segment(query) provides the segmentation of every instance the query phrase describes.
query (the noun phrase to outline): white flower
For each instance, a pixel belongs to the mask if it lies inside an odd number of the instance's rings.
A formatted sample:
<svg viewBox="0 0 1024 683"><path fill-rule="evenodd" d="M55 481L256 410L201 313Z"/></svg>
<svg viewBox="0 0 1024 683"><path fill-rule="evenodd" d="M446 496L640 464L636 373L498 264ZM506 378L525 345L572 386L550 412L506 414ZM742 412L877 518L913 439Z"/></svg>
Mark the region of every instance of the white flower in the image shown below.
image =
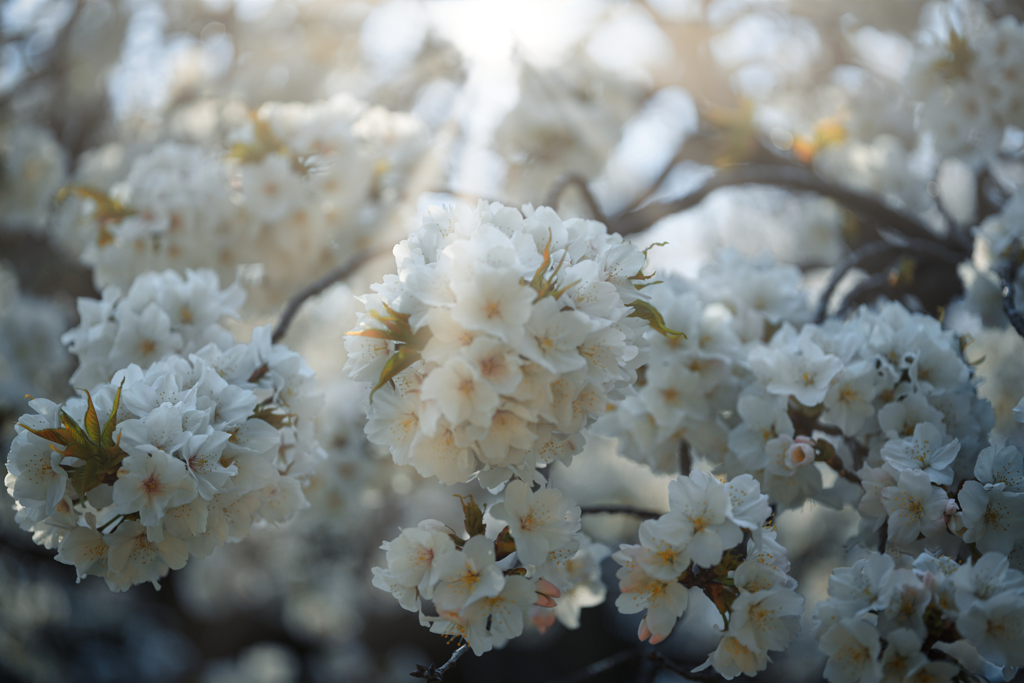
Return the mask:
<svg viewBox="0 0 1024 683"><path fill-rule="evenodd" d="M761 650L749 648L731 635L727 634L721 640L716 649L710 654L706 663L694 669L694 672L702 671L709 667L713 667L717 673L727 680L731 680L742 674L753 677L759 672L765 669L769 660L767 654Z"/></svg>
<svg viewBox="0 0 1024 683"><path fill-rule="evenodd" d="M822 422L839 426L845 435L850 436L856 435L863 427L867 419L875 413L875 408L872 402L876 395L878 382L875 372L867 362L862 362L846 367L834 380L824 399L825 410L821 417Z"/></svg>
<svg viewBox="0 0 1024 683"><path fill-rule="evenodd" d="M517 555L523 564L539 566L545 562L550 552L566 544L580 528L580 513L579 506L557 489L542 489L532 493L525 482L513 480L506 488L503 502L493 506L490 511L491 515L508 523L510 533L515 542Z"/></svg>
<svg viewBox="0 0 1024 683"><path fill-rule="evenodd" d="M662 581L676 580L690 566L691 560L685 549L692 537L684 534L674 525L667 529L661 524L661 520L646 520L641 524L638 532L642 550L638 553L636 560L647 574Z"/></svg>
<svg viewBox="0 0 1024 683"><path fill-rule="evenodd" d="M116 530L106 536L105 540L109 547L107 563L110 573L106 577L109 585L116 590L125 590L132 585L149 581L158 589L159 585L158 580L165 575L169 569L181 569L186 563L189 553L188 549L181 540L172 536L165 536L162 541L152 541L147 538L147 529L135 521L128 520L121 523Z"/></svg>
<svg viewBox="0 0 1024 683"><path fill-rule="evenodd" d="M878 660L880 649L879 634L875 627L865 622L848 618L844 618L830 628L820 639L820 648L829 658L824 671L825 678L832 683L877 683L881 677L881 670Z"/></svg>
<svg viewBox="0 0 1024 683"><path fill-rule="evenodd" d="M160 451L156 451L151 455L139 454L127 456L122 462L113 490L114 500L119 514L140 513L140 522L147 527L156 527L160 522L166 509L188 502L198 495L195 480L190 477L183 462ZM162 536L162 531L156 531L153 540L159 542Z"/></svg>
<svg viewBox="0 0 1024 683"><path fill-rule="evenodd" d="M803 597L788 588L780 587L751 593L743 591L731 607L728 633L751 650L784 650L800 631L799 618L803 610Z"/></svg>
<svg viewBox="0 0 1024 683"><path fill-rule="evenodd" d="M956 623L957 631L976 646L980 655L998 666L1006 666L1017 667L1024 666L1024 597L1018 592L1008 591L999 594L987 600L976 602L967 610L961 613Z"/></svg>
<svg viewBox="0 0 1024 683"><path fill-rule="evenodd" d="M492 647L503 647L509 640L522 634L525 621L525 614L537 597L533 583L520 576L509 576L505 581L505 586L496 597L485 597L470 604L461 611L460 618L474 626L467 630L467 639L476 654L481 654L491 648L479 646L481 641L486 642L486 638L481 637L480 631L485 627Z"/></svg>
<svg viewBox="0 0 1024 683"><path fill-rule="evenodd" d="M962 512L962 519L966 530L963 536L964 541L977 544L979 550L983 552L995 551L1007 554L1011 551L1017 539L1024 537L1024 530L1020 525L1020 520L1024 518L1024 494L1007 493L1003 489L1003 484L997 484L987 491L985 485L975 481L966 481L958 493L958 499Z"/></svg>
<svg viewBox="0 0 1024 683"><path fill-rule="evenodd" d="M724 485L712 476L698 469L686 477L680 477L669 483L670 513L663 516L663 527L666 533L691 537L684 550L687 557L699 566L710 567L720 562L723 552L742 541L742 530L728 518L731 507L729 495Z"/></svg>
<svg viewBox="0 0 1024 683"><path fill-rule="evenodd" d="M888 633L886 637L888 644L882 656L881 663L884 683L902 683L910 672L917 669L929 661L921 650L923 639L909 629L898 629Z"/></svg>
<svg viewBox="0 0 1024 683"><path fill-rule="evenodd" d="M928 422L922 422L915 427L912 439L889 440L881 449L881 454L885 461L897 471L903 471L909 469L924 470L932 483L943 485L953 484L953 471L950 466L960 450L960 444L956 438L943 446L943 436L935 426Z"/></svg>
<svg viewBox="0 0 1024 683"><path fill-rule="evenodd" d="M440 559L436 570L439 582L434 591L433 598L438 610L459 613L468 606L481 599L497 597L505 586L506 578L495 563L495 555L494 542L483 536L475 536L466 541L460 552L445 553Z"/></svg>
<svg viewBox="0 0 1024 683"><path fill-rule="evenodd" d="M1024 457L1016 447L1008 446L1001 448L990 446L979 453L974 472L976 478L990 489L999 483L1004 485L1003 491L1010 493L1024 493Z"/></svg>
<svg viewBox="0 0 1024 683"><path fill-rule="evenodd" d="M408 586L398 579L390 569L379 567L373 567L371 571L373 575L372 585L391 594L399 603L402 608L412 612L420 612L420 607L419 595L416 585Z"/></svg>
<svg viewBox="0 0 1024 683"><path fill-rule="evenodd" d="M455 546L442 523L435 520L424 520L415 528L404 529L395 540L385 543L382 547L386 552L389 576L405 587L418 587L421 595L430 600L434 587L439 578L439 569L445 556L455 552Z"/></svg>
<svg viewBox="0 0 1024 683"><path fill-rule="evenodd" d="M588 318L582 314L574 311L562 311L553 298L548 297L540 300L533 307L530 319L526 325L526 332L520 344L520 350L523 355L553 373L566 373L586 367L586 359L579 353L578 348L583 342L590 330Z"/></svg>
<svg viewBox="0 0 1024 683"><path fill-rule="evenodd" d="M898 545L905 545L917 539L919 535L932 536L942 533L945 529L944 515L948 498L943 490L932 485L927 474L919 470L905 470L899 474L897 485L884 488L881 494L881 502L888 515L888 542Z"/></svg>
<svg viewBox="0 0 1024 683"><path fill-rule="evenodd" d="M64 456L60 453L50 449L50 443L26 431L20 431L12 444L7 463L8 472L15 478L13 486L8 485L8 489L12 497L23 505L32 506L45 506L46 515L53 514L56 505L64 496L68 481L67 472L60 466Z"/></svg>
<svg viewBox="0 0 1024 683"><path fill-rule="evenodd" d="M780 348L756 347L750 354L750 366L766 384L768 393L780 395L791 395L804 406L816 406L824 401L832 380L843 369L843 363L838 357L826 353L806 334L801 333L795 344L795 348Z"/></svg>
<svg viewBox="0 0 1024 683"><path fill-rule="evenodd" d="M509 344L517 344L523 336L524 326L531 317L536 291L520 282L520 275L513 271L498 272L484 270L475 277L454 280L452 287L456 300L450 314L453 320L466 329L486 332Z"/></svg>
<svg viewBox="0 0 1024 683"><path fill-rule="evenodd" d="M106 572L106 567L97 565L105 565L108 547L103 535L95 529L88 527L75 527L66 534L61 542L59 551L55 558L60 562L75 566L77 574L77 583L86 576L93 574L103 576Z"/></svg>
<svg viewBox="0 0 1024 683"><path fill-rule="evenodd" d="M665 582L649 576L642 568L636 559L642 547L622 545L620 550L612 555L612 559L621 565L615 576L619 579L620 594L615 603L617 609L624 614L632 614L647 609L647 613L642 621L641 633L647 632L654 644L663 641L671 632L677 620L685 612L688 602L688 590L676 580Z"/></svg>
<svg viewBox="0 0 1024 683"><path fill-rule="evenodd" d="M499 402L499 395L474 372L474 368L462 359L453 358L443 366L434 369L426 377L421 385L420 396L426 406L421 418L421 427L426 434L434 434L438 417L443 415L450 424L457 427L468 421L484 430L488 427Z"/></svg>

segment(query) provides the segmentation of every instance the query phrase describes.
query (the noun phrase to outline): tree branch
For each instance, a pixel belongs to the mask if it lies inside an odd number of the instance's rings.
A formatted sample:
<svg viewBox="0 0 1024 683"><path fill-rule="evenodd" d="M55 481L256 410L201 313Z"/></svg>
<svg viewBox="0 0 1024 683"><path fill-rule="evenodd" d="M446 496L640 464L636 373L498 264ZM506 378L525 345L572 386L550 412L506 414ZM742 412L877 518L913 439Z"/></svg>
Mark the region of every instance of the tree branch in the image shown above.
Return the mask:
<svg viewBox="0 0 1024 683"><path fill-rule="evenodd" d="M365 251L341 266L331 271L301 291L289 300L272 334L272 342L277 343L285 336L292 321L306 300L321 293L333 284L346 278L354 272L364 262L384 253L386 249L381 248Z"/></svg>
<svg viewBox="0 0 1024 683"><path fill-rule="evenodd" d="M576 186L581 192L594 218L599 221L607 224L608 220L604 214L595 198L589 189L587 179L580 175L576 174L569 174L559 178L549 193L545 203L550 207L555 208L565 190L572 186Z"/></svg>
<svg viewBox="0 0 1024 683"><path fill-rule="evenodd" d="M581 514L630 514L645 519L657 519L664 513L644 510L626 505L608 504L610 505L590 506L585 506L581 507Z"/></svg>
<svg viewBox="0 0 1024 683"><path fill-rule="evenodd" d="M654 202L639 209L611 219L610 229L626 236L643 230L663 218L693 208L714 191L726 187L754 184L779 187L799 191L812 192L832 199L863 219L871 226L873 240L882 239L878 225L897 232L908 238L941 244L957 252L963 251L964 247L951 238L945 238L934 233L916 218L888 207L877 199L831 184L801 167L766 164L751 164L720 171L701 187L688 195L668 202Z"/></svg>
<svg viewBox="0 0 1024 683"><path fill-rule="evenodd" d="M441 683L444 675L469 649L468 643L464 643L454 651L448 661L439 667L436 667L432 664L428 666L421 665L417 665L417 670L410 675L417 678L422 678L430 683Z"/></svg>
<svg viewBox="0 0 1024 683"><path fill-rule="evenodd" d="M906 239L903 244L889 242L883 239L864 245L852 252L835 267L828 283L819 300L815 321L819 324L825 320L829 300L836 287L849 270L874 259L894 253L907 252L912 254L923 253L950 264L955 265L964 260L968 255L932 241L916 239ZM880 263L878 267L869 270L881 271Z"/></svg>

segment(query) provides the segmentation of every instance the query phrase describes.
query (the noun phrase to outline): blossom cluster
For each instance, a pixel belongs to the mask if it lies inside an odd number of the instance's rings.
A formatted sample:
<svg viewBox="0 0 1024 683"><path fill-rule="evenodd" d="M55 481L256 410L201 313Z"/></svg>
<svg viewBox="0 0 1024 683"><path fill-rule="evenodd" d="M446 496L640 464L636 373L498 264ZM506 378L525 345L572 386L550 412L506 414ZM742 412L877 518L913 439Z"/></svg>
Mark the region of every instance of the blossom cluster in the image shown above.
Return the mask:
<svg viewBox="0 0 1024 683"><path fill-rule="evenodd" d="M514 480L505 488L503 500L484 511L470 499L464 502L466 537L459 536L438 520L423 520L417 527L404 529L397 538L381 546L386 552L387 567L374 567L374 586L391 593L405 609L419 613L421 623L435 633L464 639L478 656L520 635L530 620L543 630L557 619L569 628L578 628L580 609L603 602L605 594L598 567L609 551L580 532L580 507L555 488L533 489L523 481ZM431 600L437 616L429 616L423 612L423 600Z"/></svg>
<svg viewBox="0 0 1024 683"><path fill-rule="evenodd" d="M900 303L887 303L876 309L861 307L851 318L801 327L783 326L767 345L751 351L748 363L757 379L744 389L736 404L742 422L730 432L725 468L729 473L758 472L771 499L785 506L795 506L810 498L838 506L841 502L841 489L824 489L818 462L826 462L840 474L867 466L863 479L884 465L894 472L908 471L907 479L937 485L958 485L970 471L993 423L990 405L977 397L970 367L963 359L958 339L931 316L909 313ZM890 540L903 544L918 537L909 526L904 533L890 528ZM865 504L861 513L874 517Z"/></svg>
<svg viewBox="0 0 1024 683"><path fill-rule="evenodd" d="M375 384L368 405L367 435L372 442L390 447L395 463L413 465L420 474L450 485L476 478L487 488L497 487L514 476L529 482L544 480L536 470L555 460L568 463L584 444L578 432L604 411L608 402L625 396L647 356L644 332L650 325L673 337L641 288L650 275L644 275L645 253L593 220L561 220L551 208L524 206L522 212L502 205L481 203L474 210L462 207L429 209L420 228L394 249L398 270L362 300L368 310L346 340L350 378Z"/></svg>
<svg viewBox="0 0 1024 683"><path fill-rule="evenodd" d="M855 681L951 681L968 673L993 680L1010 679L1024 660L1024 574L1009 567L1006 557L998 553L985 553L960 565L948 556L923 553L915 558L906 555L897 559L875 552L848 567L835 569L829 580L829 599L818 605L813 633L829 658L823 675L832 683L851 683Z"/></svg>
<svg viewBox="0 0 1024 683"><path fill-rule="evenodd" d="M717 260L705 266L695 282L673 275L647 289L653 305L663 315L666 326L684 334L666 337L651 330L644 335L650 344L649 359L636 385L636 392L615 403L613 409L594 426L601 433L619 438L622 455L649 465L657 471L679 472L680 449L694 451L714 462L721 462L727 452L729 432L737 420L724 417L735 411L738 392L752 380L746 361L748 352L784 323L807 323L811 314L807 297L801 289L799 270L764 259L749 261L732 252L722 252Z"/></svg>
<svg viewBox="0 0 1024 683"><path fill-rule="evenodd" d="M911 93L924 103L921 113L922 128L931 132L935 147L941 156L960 155L976 157L996 151L1002 141L1004 127L1021 127L1024 123L1024 73L1019 69L1024 56L1024 29L1016 17L1005 15L995 22L977 18L961 31L950 29L947 40L928 46L918 46L905 83Z"/></svg>
<svg viewBox="0 0 1024 683"><path fill-rule="evenodd" d="M198 144L163 142L133 158L125 176L107 179L87 167L66 191L82 199L65 217L65 242L82 244L81 259L93 268L97 286L115 285L126 287L145 270L214 268L223 279L233 279L237 266L260 264L253 275L272 304L278 302L368 243L385 223L425 148L425 127L411 115L373 107L346 94L311 103L265 103L246 124L236 124L230 148L219 150Z"/></svg>
<svg viewBox="0 0 1024 683"><path fill-rule="evenodd" d="M700 469L669 483L670 511L656 519L644 521L639 527L639 545L623 545L612 557L621 567L616 574L621 593L615 604L621 613L631 614L646 610L639 627L639 638L655 644L666 639L693 599L706 594L724 617L722 640L702 668L712 667L727 680L742 674L753 676L767 666L770 651L786 649L799 630L799 617L803 609L803 597L796 593L796 581L787 574L789 564L785 549L775 541L775 530L762 528L772 513L756 479L744 474L724 484Z"/></svg>
<svg viewBox="0 0 1024 683"><path fill-rule="evenodd" d="M246 294L237 283L222 290L216 272L206 269L186 269L184 276L172 269L161 272L149 271L136 278L125 293L118 287L111 285L104 288L100 299L80 298L77 303L80 322L60 338L77 359L79 365L70 379L73 386L89 386L110 380L116 371L132 363L144 368L172 353L186 356L211 343L224 351L235 343L231 333L220 324L224 318L237 318Z"/></svg>
<svg viewBox="0 0 1024 683"><path fill-rule="evenodd" d="M159 359L143 367L129 360L137 345L129 344L119 370L61 405L42 398L29 402L35 413L21 416L7 461L6 488L15 501L18 522L41 546L58 549L57 560L75 566L79 577L101 575L114 591L144 582L157 582L171 568L180 569L190 556L207 557L219 544L244 538L255 521L282 522L307 505L302 489L304 479L322 452L314 437L312 419L321 404L312 372L298 354L271 342L269 327L255 329L251 343L223 345L211 342L184 356L160 348ZM165 309L151 301L144 309L167 322L167 311L192 310L210 326L234 295L217 290L212 272L190 273L187 281L173 274L155 275L133 291L143 301L154 282L173 285L159 291L175 304ZM89 339L88 329L113 330L106 342L122 331L137 336L147 331L130 320L132 295L119 307L116 292L101 302L81 302L81 310L121 310L124 314L108 324L95 320L85 323L72 338ZM96 355L100 367L117 363L117 344L112 352ZM212 284L215 296L190 300L187 293L202 292ZM183 335L174 334L176 344L195 339L187 325ZM94 349L106 343L97 338Z"/></svg>

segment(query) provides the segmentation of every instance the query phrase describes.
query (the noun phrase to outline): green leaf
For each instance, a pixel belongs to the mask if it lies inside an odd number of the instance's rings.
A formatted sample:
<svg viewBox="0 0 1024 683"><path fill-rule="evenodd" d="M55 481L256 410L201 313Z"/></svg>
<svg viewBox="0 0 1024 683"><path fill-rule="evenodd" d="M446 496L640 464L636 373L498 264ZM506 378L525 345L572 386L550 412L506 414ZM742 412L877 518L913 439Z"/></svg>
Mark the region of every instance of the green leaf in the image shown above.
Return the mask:
<svg viewBox="0 0 1024 683"><path fill-rule="evenodd" d="M382 370L379 382L372 390L370 396L371 402L373 396L376 391L389 382L396 376L420 359L420 351L408 345L403 345L396 353L389 357Z"/></svg>
<svg viewBox="0 0 1024 683"><path fill-rule="evenodd" d="M87 390L83 390L87 397L87 409L84 420L86 433L92 443L99 443L101 436L100 426L97 413L90 394Z"/></svg>
<svg viewBox="0 0 1024 683"><path fill-rule="evenodd" d="M484 511L482 507L477 505L471 495L464 497L458 494L454 495L460 499L464 511L465 529L470 537L485 534L485 527L483 519L483 515Z"/></svg>
<svg viewBox="0 0 1024 683"><path fill-rule="evenodd" d="M640 318L647 321L651 327L664 336L670 338L687 338L685 334L681 332L669 329L658 309L648 302L641 300L636 300L628 305L634 309L628 316Z"/></svg>
<svg viewBox="0 0 1024 683"><path fill-rule="evenodd" d="M61 409L59 414L61 421L64 426L65 437L68 441L68 445L73 445L80 446L88 450L92 449L93 444L87 433L69 416Z"/></svg>
<svg viewBox="0 0 1024 683"><path fill-rule="evenodd" d="M112 408L107 420L103 427L99 441L101 446L107 448L115 446L112 435L117 423L117 415L124 381L123 379L115 395Z"/></svg>

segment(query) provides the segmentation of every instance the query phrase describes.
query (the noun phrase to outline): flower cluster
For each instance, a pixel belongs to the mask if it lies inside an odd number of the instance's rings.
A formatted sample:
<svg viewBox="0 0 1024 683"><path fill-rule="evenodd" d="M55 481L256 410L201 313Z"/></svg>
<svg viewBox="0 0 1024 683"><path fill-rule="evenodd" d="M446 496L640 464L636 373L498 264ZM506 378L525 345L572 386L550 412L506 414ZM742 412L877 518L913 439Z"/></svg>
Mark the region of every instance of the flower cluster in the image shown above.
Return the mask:
<svg viewBox="0 0 1024 683"><path fill-rule="evenodd" d="M921 116L923 128L932 132L935 149L943 156L953 155L976 156L992 153L998 149L1006 126L1021 127L1024 123L1024 73L1020 68L1024 55L1024 29L1016 18L1006 14L996 22L979 19L960 32L950 28L948 39L941 44L918 48L907 77L908 90L924 102Z"/></svg>
<svg viewBox="0 0 1024 683"><path fill-rule="evenodd" d="M191 555L203 558L224 542L243 539L255 521L282 522L307 504L302 491L302 481L322 452L314 437L312 419L320 405L313 374L299 355L270 341L270 328L257 328L250 343L221 346L211 342L184 357L161 348L158 360L144 368L124 360L119 370L61 406L43 398L29 402L35 413L21 416L8 458L5 485L15 501L18 522L42 546L59 549L57 560L75 566L79 576L99 575L116 591L147 581L156 584L169 568L180 569ZM145 310L155 310L166 324L168 311L195 310L195 320L211 326L232 294L220 292L209 301L174 298L173 287L163 292L176 302L165 309L151 302ZM145 329L120 316L112 327L139 335ZM212 274L190 273L189 282L209 285ZM99 363L116 363L116 352L99 355ZM187 332L173 337L178 345L193 337ZM131 295L125 301L125 316L133 315ZM87 311L116 300L81 305ZM131 289L144 299L145 286ZM88 324L78 331L88 339Z"/></svg>
<svg viewBox="0 0 1024 683"><path fill-rule="evenodd" d="M989 552L961 565L946 556L923 553L914 560L873 553L849 567L835 569L829 580L829 598L816 609L814 635L829 658L823 675L832 683L852 683L856 681L930 681L949 682L968 673L995 680L1012 678L1015 668L1024 665L1024 574L1009 567L1005 556Z"/></svg>
<svg viewBox="0 0 1024 683"><path fill-rule="evenodd" d="M66 189L83 200L69 238L86 243L81 259L93 268L98 286L113 284L125 287L146 270L197 267L214 268L224 280L234 278L237 266L261 264L253 275L272 304L284 298L368 243L385 222L425 149L425 127L411 115L373 107L344 94L327 101L308 103L266 103L252 116L251 122L235 132L231 149L218 152L197 144L165 142L134 158L126 175L107 189L91 186L88 175Z"/></svg>
<svg viewBox="0 0 1024 683"><path fill-rule="evenodd" d="M838 506L840 490L822 490L822 476L815 462L824 462L851 481L858 481L849 471L865 466L860 479L874 481L877 468L885 466L895 481L905 471L905 493L937 503L938 489L930 491L932 485L957 485L968 475L993 423L990 405L976 396L970 368L963 359L958 339L931 317L910 313L899 303L888 303L875 310L863 307L847 320L805 326L799 331L788 325L778 331L767 346L752 350L748 361L757 379L740 394L736 410L743 421L731 431L725 469L730 473L757 472L768 494L783 506L797 506L809 497ZM883 514L861 501L862 514L883 519L900 506L893 497ZM903 544L918 537L911 524L903 533L890 528L890 541Z"/></svg>
<svg viewBox="0 0 1024 683"><path fill-rule="evenodd" d="M186 356L211 343L226 351L234 342L231 334L218 323L224 318L237 318L246 294L236 283L222 290L215 272L207 269L195 270L187 269L184 277L176 271L147 272L135 279L125 294L114 285L104 288L101 299L80 298L78 302L79 324L60 337L80 364L70 380L74 386L89 386L110 380L116 371L132 363L144 368L172 353Z"/></svg>
<svg viewBox="0 0 1024 683"><path fill-rule="evenodd" d="M584 443L578 432L604 411L608 401L624 397L646 357L645 330L652 326L673 337L643 292L645 253L616 235L608 235L603 223L579 219L562 221L552 209L525 206L522 212L497 204L482 203L476 208L429 209L419 230L395 248L398 271L363 299L368 311L346 341L350 377L375 384L368 406L367 435L372 442L390 447L396 464L413 464L420 474L451 484L477 478L485 487L494 488L514 476L530 482L543 479L535 470L555 460L567 463Z"/></svg>
<svg viewBox="0 0 1024 683"><path fill-rule="evenodd" d="M729 430L736 424L724 416L735 412L737 394L751 380L746 361L748 351L785 322L800 324L809 320L810 311L805 294L801 290L798 269L764 260L748 261L733 252L723 252L716 261L706 266L696 282L673 276L649 288L652 304L661 312L668 327L684 334L666 337L651 330L645 336L650 344L650 359L638 380L636 393L621 400L594 428L606 435L619 437L621 451L625 456L646 463L658 471L679 472L680 450L692 450L717 463L726 455Z"/></svg>
<svg viewBox="0 0 1024 683"><path fill-rule="evenodd" d="M771 513L766 495L762 495L757 481L745 474L725 484L700 470L669 483L670 511L657 519L644 521L639 528L640 545L623 545L612 557L621 567L616 574L621 592L615 606L626 615L646 610L639 627L639 638L655 644L665 640L689 606L690 600L706 594L722 615L725 626L722 639L701 669L711 667L728 680L742 673L751 676L767 667L769 650L784 650L798 633L804 598L795 592L796 583L787 573L789 565L784 548L775 542L775 531L763 528Z"/></svg>
<svg viewBox="0 0 1024 683"><path fill-rule="evenodd" d="M464 639L477 655L502 646L509 640L520 635L529 619L543 629L557 619L570 628L578 628L580 608L602 603L605 592L599 577L599 565L609 551L580 533L580 507L556 489L544 488L535 491L518 479L507 484L503 500L485 511L474 503L472 497L464 501L466 537L459 536L437 520L425 520L415 528L404 529L397 538L381 546L386 552L387 568L375 567L373 585L392 594L406 610L420 613L420 621L433 632ZM423 600L432 600L436 617L423 614Z"/></svg>

